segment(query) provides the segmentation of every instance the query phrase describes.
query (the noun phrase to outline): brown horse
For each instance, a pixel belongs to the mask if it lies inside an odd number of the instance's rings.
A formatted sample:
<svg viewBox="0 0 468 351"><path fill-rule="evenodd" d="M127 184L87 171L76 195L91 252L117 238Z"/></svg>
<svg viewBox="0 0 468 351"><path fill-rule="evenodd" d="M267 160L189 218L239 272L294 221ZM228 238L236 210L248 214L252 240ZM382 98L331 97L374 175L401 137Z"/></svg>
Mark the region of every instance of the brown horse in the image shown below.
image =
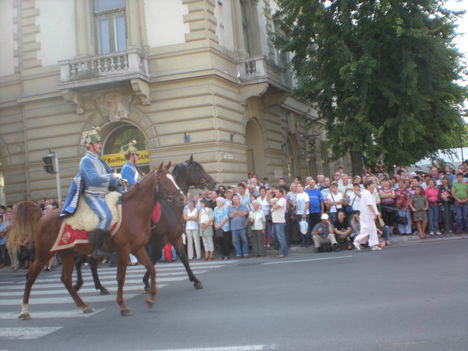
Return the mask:
<svg viewBox="0 0 468 351"><path fill-rule="evenodd" d="M154 265L159 260L162 247L169 241L176 249L177 254L184 266L190 280L196 289L202 289L203 285L194 274L190 266L182 241L182 235L185 230L185 223L183 219L183 210L185 203L179 204L162 199L160 202L161 210L161 217L159 222L152 227L150 240L151 248L151 259ZM216 183L211 176L207 174L202 165L193 160L193 155L188 160L175 166L172 173L177 184L187 196L188 190L191 186L214 189ZM103 287L99 279L97 268L98 264L97 260L90 258L88 260L92 274L94 283L96 290L100 290L102 294L108 294L107 288ZM81 288L83 281L81 271L82 264L86 258L82 256L76 263L77 281L74 287L77 291ZM143 277L143 281L145 285L145 291L149 291L149 271L147 271Z"/></svg>
<svg viewBox="0 0 468 351"><path fill-rule="evenodd" d="M170 163L164 168L162 163L159 168L151 172L127 193L122 198L122 225L112 239L112 244L117 252L118 266L117 274L118 288L116 301L119 306L121 315L125 316L132 315L124 302L123 290L129 253L133 253L150 272L151 280L150 296L146 299L147 305L152 306L156 295L156 273L144 247L149 240L151 215L156 202L162 198L168 198L179 201L183 194L169 173ZM32 286L45 265L53 254L50 250L55 242L62 223L58 209L44 216L39 220L34 239L36 252L35 260L27 274L20 319L30 319L28 302ZM62 264L62 271L61 280L77 306L82 308L84 313L92 312L91 308L85 304L72 286L72 275L75 256L81 254L90 254L92 248L90 244L80 244L72 248L59 252Z"/></svg>

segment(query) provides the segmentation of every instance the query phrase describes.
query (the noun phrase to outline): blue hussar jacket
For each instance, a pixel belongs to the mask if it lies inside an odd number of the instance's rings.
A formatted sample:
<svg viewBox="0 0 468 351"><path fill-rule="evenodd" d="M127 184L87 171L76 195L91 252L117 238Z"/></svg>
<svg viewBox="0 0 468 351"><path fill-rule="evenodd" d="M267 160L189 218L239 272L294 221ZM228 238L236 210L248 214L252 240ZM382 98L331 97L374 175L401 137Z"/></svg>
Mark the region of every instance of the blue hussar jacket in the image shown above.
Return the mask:
<svg viewBox="0 0 468 351"><path fill-rule="evenodd" d="M120 188L117 180L112 177L112 169L96 155L88 151L81 160L80 164L79 173L74 178L70 187L59 217L65 217L73 214L77 209L80 196L83 192L83 191L92 196L103 196L109 192L109 187Z"/></svg>
<svg viewBox="0 0 468 351"><path fill-rule="evenodd" d="M134 185L138 180L139 176L139 174L134 164L130 162L126 162L122 168L121 171L121 177L127 181L129 185L130 186Z"/></svg>

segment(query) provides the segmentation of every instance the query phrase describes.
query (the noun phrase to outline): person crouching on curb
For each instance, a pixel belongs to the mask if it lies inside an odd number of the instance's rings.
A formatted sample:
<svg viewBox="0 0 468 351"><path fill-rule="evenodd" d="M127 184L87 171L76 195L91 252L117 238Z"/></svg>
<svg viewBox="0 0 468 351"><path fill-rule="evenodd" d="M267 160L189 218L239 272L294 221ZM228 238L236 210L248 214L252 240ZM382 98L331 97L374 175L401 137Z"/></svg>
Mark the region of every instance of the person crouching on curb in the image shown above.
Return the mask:
<svg viewBox="0 0 468 351"><path fill-rule="evenodd" d="M329 217L326 213L321 216L321 222L316 224L312 231L312 237L316 251L319 252L323 252L322 247L321 249L322 244L331 244L334 251L338 251L339 247L335 236L334 231L333 225L329 221Z"/></svg>

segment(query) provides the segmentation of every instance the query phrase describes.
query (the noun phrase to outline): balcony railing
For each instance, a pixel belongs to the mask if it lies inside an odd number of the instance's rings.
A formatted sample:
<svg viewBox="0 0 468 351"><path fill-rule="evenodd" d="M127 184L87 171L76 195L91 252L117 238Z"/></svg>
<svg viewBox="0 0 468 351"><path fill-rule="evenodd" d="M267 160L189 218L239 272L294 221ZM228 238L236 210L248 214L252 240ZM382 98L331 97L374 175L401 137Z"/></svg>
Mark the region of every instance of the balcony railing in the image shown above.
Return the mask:
<svg viewBox="0 0 468 351"><path fill-rule="evenodd" d="M240 75L240 80L245 84L250 84L264 82L268 82L283 89L290 89L290 80L287 75L288 71L284 68L276 64L271 60L266 57L262 56L247 59L238 64L238 71Z"/></svg>
<svg viewBox="0 0 468 351"><path fill-rule="evenodd" d="M149 79L147 59L139 50L134 49L126 51L97 56L73 59L59 62L61 66L60 75L60 81L62 86L66 88L104 84L131 79L138 78L148 81Z"/></svg>

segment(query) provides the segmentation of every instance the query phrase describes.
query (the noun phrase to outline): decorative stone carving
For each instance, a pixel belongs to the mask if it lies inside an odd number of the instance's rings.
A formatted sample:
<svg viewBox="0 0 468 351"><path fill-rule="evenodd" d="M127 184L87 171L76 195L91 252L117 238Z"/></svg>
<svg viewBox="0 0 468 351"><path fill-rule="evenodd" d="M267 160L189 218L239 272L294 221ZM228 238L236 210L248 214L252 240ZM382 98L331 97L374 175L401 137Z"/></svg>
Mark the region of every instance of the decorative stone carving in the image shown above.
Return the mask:
<svg viewBox="0 0 468 351"><path fill-rule="evenodd" d="M140 79L134 79L130 80L131 87L134 93L137 97L139 97L141 104L145 105L149 105L151 104L150 97L150 88L148 83Z"/></svg>
<svg viewBox="0 0 468 351"><path fill-rule="evenodd" d="M84 110L83 99L81 95L75 91L69 89L65 89L63 93L63 96L65 100L73 103L76 105L76 113L79 114L83 114Z"/></svg>
<svg viewBox="0 0 468 351"><path fill-rule="evenodd" d="M96 105L99 112L103 117L111 121L118 121L124 118L128 118L129 112L132 96L128 94L123 94L120 92L111 92L98 95L95 99Z"/></svg>

